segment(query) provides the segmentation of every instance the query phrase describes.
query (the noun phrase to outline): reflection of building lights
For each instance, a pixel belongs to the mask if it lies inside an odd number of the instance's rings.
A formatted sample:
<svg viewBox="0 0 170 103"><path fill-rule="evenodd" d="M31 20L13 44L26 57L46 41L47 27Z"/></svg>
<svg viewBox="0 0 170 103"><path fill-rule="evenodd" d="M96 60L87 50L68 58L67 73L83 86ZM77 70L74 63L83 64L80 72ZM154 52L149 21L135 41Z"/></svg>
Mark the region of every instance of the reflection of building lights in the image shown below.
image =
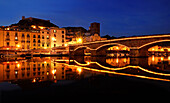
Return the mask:
<svg viewBox="0 0 170 103"><path fill-rule="evenodd" d="M116 63L119 63L119 59L117 57L116 59Z"/></svg>
<svg viewBox="0 0 170 103"><path fill-rule="evenodd" d="M56 41L57 40L53 37L52 36L52 41Z"/></svg>
<svg viewBox="0 0 170 103"><path fill-rule="evenodd" d="M15 46L19 48L21 46L18 44Z"/></svg>
<svg viewBox="0 0 170 103"><path fill-rule="evenodd" d="M82 71L82 69L81 68L77 68L77 71L80 75Z"/></svg>
<svg viewBox="0 0 170 103"><path fill-rule="evenodd" d="M17 64L18 69L20 66L20 64Z"/></svg>
<svg viewBox="0 0 170 103"><path fill-rule="evenodd" d="M18 73L18 71L15 71L16 76Z"/></svg>
<svg viewBox="0 0 170 103"><path fill-rule="evenodd" d="M170 60L170 56L168 56L168 60Z"/></svg>
<svg viewBox="0 0 170 103"><path fill-rule="evenodd" d="M125 57L124 59L124 63L128 62L127 61Z"/></svg>
<svg viewBox="0 0 170 103"><path fill-rule="evenodd" d="M9 50L9 48L6 49Z"/></svg>
<svg viewBox="0 0 170 103"><path fill-rule="evenodd" d="M155 61L155 57L153 55L152 57L152 61Z"/></svg>
<svg viewBox="0 0 170 103"><path fill-rule="evenodd" d="M54 76L54 79L56 79L56 76Z"/></svg>
<svg viewBox="0 0 170 103"><path fill-rule="evenodd" d="M44 61L45 64L48 62Z"/></svg>
<svg viewBox="0 0 170 103"><path fill-rule="evenodd" d="M56 69L54 69L53 71L52 69L52 74L55 74L56 73Z"/></svg>

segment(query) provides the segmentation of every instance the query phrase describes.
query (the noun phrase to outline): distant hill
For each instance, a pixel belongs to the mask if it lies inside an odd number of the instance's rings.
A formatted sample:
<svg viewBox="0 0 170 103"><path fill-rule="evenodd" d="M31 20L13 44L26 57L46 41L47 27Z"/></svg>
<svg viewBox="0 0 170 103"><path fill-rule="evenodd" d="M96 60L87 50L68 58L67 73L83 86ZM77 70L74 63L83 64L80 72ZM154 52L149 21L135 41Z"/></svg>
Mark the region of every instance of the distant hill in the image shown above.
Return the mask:
<svg viewBox="0 0 170 103"><path fill-rule="evenodd" d="M46 20L35 18L30 17L28 18L23 17L22 20L21 19L18 23L10 25L13 26L11 27L15 26L21 29L31 29L31 25L41 26L46 27L59 27L54 24L49 21L51 20Z"/></svg>

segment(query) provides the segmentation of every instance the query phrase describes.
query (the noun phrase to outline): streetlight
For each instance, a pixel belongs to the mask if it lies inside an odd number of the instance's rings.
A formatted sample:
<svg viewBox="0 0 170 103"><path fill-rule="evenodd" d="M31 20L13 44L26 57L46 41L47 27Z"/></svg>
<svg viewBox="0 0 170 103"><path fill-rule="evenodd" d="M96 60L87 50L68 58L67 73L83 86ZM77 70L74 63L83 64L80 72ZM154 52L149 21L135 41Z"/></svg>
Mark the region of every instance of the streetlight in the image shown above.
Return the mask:
<svg viewBox="0 0 170 103"><path fill-rule="evenodd" d="M77 43L82 43L82 38L77 38Z"/></svg>

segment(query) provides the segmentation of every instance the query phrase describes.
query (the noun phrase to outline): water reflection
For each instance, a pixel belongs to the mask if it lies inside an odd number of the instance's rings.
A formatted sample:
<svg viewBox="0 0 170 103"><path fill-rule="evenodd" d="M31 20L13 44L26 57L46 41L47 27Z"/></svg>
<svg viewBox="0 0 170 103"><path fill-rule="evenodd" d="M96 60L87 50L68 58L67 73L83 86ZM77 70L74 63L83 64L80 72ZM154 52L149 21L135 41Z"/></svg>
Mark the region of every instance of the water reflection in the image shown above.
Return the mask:
<svg viewBox="0 0 170 103"><path fill-rule="evenodd" d="M146 58L118 58L96 57L84 56L80 57L81 56L77 57L73 58L75 59L71 59L67 57L47 57L43 58L35 57L31 59L24 59L26 58L12 60L6 59L3 62L1 59L0 66L0 82L13 82L19 84L24 84L26 80L30 82L28 83L38 83L48 81L50 81L50 83L57 83L57 81L62 80L62 81L67 80L79 80L79 79L88 77L93 75L104 74L108 73L111 74L130 76L135 77L149 79L159 80L166 81L170 81L170 72L169 74L170 66L170 57L157 57L153 56Z"/></svg>

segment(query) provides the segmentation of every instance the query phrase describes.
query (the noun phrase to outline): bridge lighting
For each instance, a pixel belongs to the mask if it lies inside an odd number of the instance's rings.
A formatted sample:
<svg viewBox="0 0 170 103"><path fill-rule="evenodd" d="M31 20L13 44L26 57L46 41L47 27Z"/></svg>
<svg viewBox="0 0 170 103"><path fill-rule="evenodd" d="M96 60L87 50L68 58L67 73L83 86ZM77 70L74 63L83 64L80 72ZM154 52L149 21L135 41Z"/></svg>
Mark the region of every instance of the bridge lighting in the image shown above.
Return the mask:
<svg viewBox="0 0 170 103"><path fill-rule="evenodd" d="M118 50L119 48L117 45L116 49Z"/></svg>

